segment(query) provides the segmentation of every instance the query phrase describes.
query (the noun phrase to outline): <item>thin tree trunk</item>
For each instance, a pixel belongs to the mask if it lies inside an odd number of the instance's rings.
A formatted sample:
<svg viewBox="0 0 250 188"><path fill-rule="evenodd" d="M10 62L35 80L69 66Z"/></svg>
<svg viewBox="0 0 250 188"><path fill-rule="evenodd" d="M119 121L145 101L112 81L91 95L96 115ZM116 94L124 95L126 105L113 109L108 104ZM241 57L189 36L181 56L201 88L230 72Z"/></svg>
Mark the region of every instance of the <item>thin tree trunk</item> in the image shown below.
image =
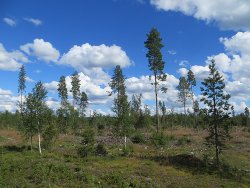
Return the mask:
<svg viewBox="0 0 250 188"><path fill-rule="evenodd" d="M184 113L186 116L186 100L185 98L183 103L184 109Z"/></svg>
<svg viewBox="0 0 250 188"><path fill-rule="evenodd" d="M42 154L41 147L41 139L40 134L39 121L38 122L38 143L39 149L39 153Z"/></svg>
<svg viewBox="0 0 250 188"><path fill-rule="evenodd" d="M156 74L154 74L155 78L155 85L154 83L155 87L155 91L156 105L156 109L157 123L157 134L159 132L160 122L159 123L159 118L158 103L158 98L157 87L157 83Z"/></svg>
<svg viewBox="0 0 250 188"><path fill-rule="evenodd" d="M215 125L215 143L216 157L216 163L218 167L219 165L219 155L218 140L218 134L217 125Z"/></svg>
<svg viewBox="0 0 250 188"><path fill-rule="evenodd" d="M23 107L22 94L22 90L21 93L21 101L20 105L21 109L21 116L23 116Z"/></svg>

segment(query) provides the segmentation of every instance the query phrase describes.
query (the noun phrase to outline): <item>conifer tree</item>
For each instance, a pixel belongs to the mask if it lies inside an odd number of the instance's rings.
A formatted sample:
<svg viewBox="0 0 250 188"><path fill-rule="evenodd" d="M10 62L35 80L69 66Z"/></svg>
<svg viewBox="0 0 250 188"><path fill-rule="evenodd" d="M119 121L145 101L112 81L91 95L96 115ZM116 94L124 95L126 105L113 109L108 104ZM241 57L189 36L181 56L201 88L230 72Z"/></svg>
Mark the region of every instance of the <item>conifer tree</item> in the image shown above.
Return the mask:
<svg viewBox="0 0 250 188"><path fill-rule="evenodd" d="M224 140L229 137L228 126L227 121L229 118L229 113L230 105L228 102L230 96L229 94L225 94L224 90L225 86L224 80L216 68L215 60L211 60L211 64L209 66L209 77L205 79L202 83L201 89L203 97L200 101L203 101L205 106L207 106L207 113L206 117L209 124L208 130L210 134L206 138L208 144L214 147L215 151L216 163L219 167L219 155L224 145Z"/></svg>
<svg viewBox="0 0 250 188"><path fill-rule="evenodd" d="M85 116L85 112L88 104L88 98L87 94L83 91L81 94L79 106L80 108L80 113L82 117Z"/></svg>
<svg viewBox="0 0 250 188"><path fill-rule="evenodd" d="M58 84L58 88L57 91L58 89L58 94L61 99L61 106L65 107L68 101L67 102L68 98L68 93L67 89L65 76L61 76Z"/></svg>
<svg viewBox="0 0 250 188"><path fill-rule="evenodd" d="M117 118L117 125L118 131L121 135L125 137L125 148L126 146L126 136L130 134L131 129L129 121L129 104L127 99L125 82L125 78L122 72L121 66L117 65L114 71L114 75L112 76L111 81L109 84L110 88L111 86L112 92L108 95L116 94L116 97L114 98L114 102L112 110L116 114Z"/></svg>
<svg viewBox="0 0 250 188"><path fill-rule="evenodd" d="M179 100L183 105L184 111L185 116L186 114L186 106L187 100L190 95L189 89L190 89L189 83L188 82L186 78L184 77L180 77L179 81L179 85L177 87L178 92L179 90L178 96Z"/></svg>
<svg viewBox="0 0 250 188"><path fill-rule="evenodd" d="M156 108L157 132L159 132L160 122L159 118L158 99L158 91L159 81L166 81L166 79L167 75L164 73L164 69L165 63L162 59L162 55L161 50L164 46L162 43L162 39L160 38L160 34L156 28L152 28L152 29L147 36L147 40L144 42L145 46L148 50L146 56L148 59L148 65L153 74L154 80L152 84L153 86L154 84L155 100ZM167 91L167 88L163 87L160 89L165 92Z"/></svg>
<svg viewBox="0 0 250 188"><path fill-rule="evenodd" d="M159 106L161 110L162 114L162 122L165 123L166 111L166 106L164 101L162 102L163 101L159 101Z"/></svg>
<svg viewBox="0 0 250 188"><path fill-rule="evenodd" d="M18 92L20 95L20 112L22 116L23 113L23 97L25 90L26 86L25 84L26 78L26 74L24 65L23 64L20 68L19 76L18 81L19 85L18 86Z"/></svg>
<svg viewBox="0 0 250 188"><path fill-rule="evenodd" d="M245 126L248 126L249 124L249 119L250 113L248 107L247 107L243 110L245 110L244 113L246 121L245 122Z"/></svg>
<svg viewBox="0 0 250 188"><path fill-rule="evenodd" d="M70 92L72 92L73 98L73 107L75 108L78 103L79 103L80 97L80 84L81 86L79 76L80 75L76 72L74 72L71 77L71 84L72 88L71 88Z"/></svg>
<svg viewBox="0 0 250 188"><path fill-rule="evenodd" d="M79 114L78 107L80 100L80 94L81 96L80 89L80 82L79 75L76 71L72 74L71 79L71 84L72 88L71 88L70 92L72 92L73 98L73 110L71 110L72 121L73 125L72 124L74 131L75 129L75 132L78 127Z"/></svg>
<svg viewBox="0 0 250 188"><path fill-rule="evenodd" d="M193 108L194 111L195 121L194 125L195 123L195 128L199 127L198 126L198 117L200 109L199 108L199 104L198 100L195 100L194 103L194 108L193 106L194 110Z"/></svg>
<svg viewBox="0 0 250 188"><path fill-rule="evenodd" d="M187 80L189 87L190 95L188 96L190 96L192 100L193 110L194 110L195 101L194 98L194 94L193 87L196 86L196 79L193 72L191 71L193 70L189 70L187 76Z"/></svg>
<svg viewBox="0 0 250 188"><path fill-rule="evenodd" d="M65 76L61 76L58 85L58 94L61 99L61 107L57 110L59 125L61 132L64 132L65 134L67 127L68 129L68 123L69 109L68 97L68 93L67 89Z"/></svg>
<svg viewBox="0 0 250 188"><path fill-rule="evenodd" d="M142 111L141 106L142 108L142 102L141 97L142 99L142 94L138 95L134 94L133 93L132 98L130 106L130 111L133 122L133 124L136 126L134 127L139 127L141 126L140 124L140 120L139 122L141 115L142 117Z"/></svg>

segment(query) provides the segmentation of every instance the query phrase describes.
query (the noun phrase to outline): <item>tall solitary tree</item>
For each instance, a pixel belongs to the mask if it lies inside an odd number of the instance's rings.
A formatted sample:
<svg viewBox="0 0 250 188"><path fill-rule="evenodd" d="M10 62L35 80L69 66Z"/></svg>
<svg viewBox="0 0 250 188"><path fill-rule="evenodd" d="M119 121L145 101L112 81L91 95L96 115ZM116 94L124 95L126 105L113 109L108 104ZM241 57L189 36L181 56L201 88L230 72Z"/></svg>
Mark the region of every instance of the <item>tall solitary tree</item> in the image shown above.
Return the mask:
<svg viewBox="0 0 250 188"><path fill-rule="evenodd" d="M220 74L216 68L215 60L211 60L211 64L209 66L209 77L205 79L202 83L201 89L203 97L200 101L203 101L205 106L207 106L207 120L209 124L208 130L210 134L206 138L208 144L214 146L217 166L219 166L219 155L224 145L224 140L229 137L228 126L227 121L229 118L229 113L230 105L228 102L230 95L224 93L225 84L223 78Z"/></svg>
<svg viewBox="0 0 250 188"><path fill-rule="evenodd" d="M158 89L159 81L165 81L167 76L164 72L164 69L165 63L162 59L162 55L161 50L164 46L162 43L162 39L160 38L160 34L156 28L152 28L152 30L147 35L147 39L144 43L145 46L148 50L146 56L148 59L148 64L149 68L152 72L154 77L154 81L152 84L154 85L155 99L156 108L157 126L157 132L159 132L160 122L159 118L158 99ZM162 87L164 88L160 88L165 92L166 92L166 88Z"/></svg>
<svg viewBox="0 0 250 188"><path fill-rule="evenodd" d="M188 82L186 78L184 77L180 77L179 81L179 85L177 87L178 92L179 90L178 96L179 100L183 105L184 111L185 116L186 114L186 106L187 100L190 95L190 90L189 92L190 87Z"/></svg>
<svg viewBox="0 0 250 188"><path fill-rule="evenodd" d="M116 94L116 97L114 98L114 102L112 110L116 114L117 118L117 126L119 134L125 137L125 148L126 146L126 137L130 132L131 129L129 121L129 105L126 93L125 78L122 72L121 66L117 65L114 71L114 75L112 76L111 81L109 84L110 88L111 86L112 92L110 93L110 97L112 94Z"/></svg>
<svg viewBox="0 0 250 188"><path fill-rule="evenodd" d="M25 84L26 78L26 74L24 65L23 64L20 68L20 70L18 80L19 85L18 86L18 92L20 95L20 112L22 116L23 113L23 97L25 90L26 86Z"/></svg>

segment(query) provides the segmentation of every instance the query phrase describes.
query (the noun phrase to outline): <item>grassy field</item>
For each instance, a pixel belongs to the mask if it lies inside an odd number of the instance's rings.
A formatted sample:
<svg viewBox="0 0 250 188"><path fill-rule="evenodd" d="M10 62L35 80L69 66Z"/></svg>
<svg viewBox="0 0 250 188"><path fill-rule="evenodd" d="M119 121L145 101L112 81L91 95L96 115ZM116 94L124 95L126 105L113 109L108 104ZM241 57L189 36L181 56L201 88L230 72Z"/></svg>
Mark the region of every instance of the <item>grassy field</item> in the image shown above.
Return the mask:
<svg viewBox="0 0 250 188"><path fill-rule="evenodd" d="M213 155L204 145L204 137L207 133L203 130L196 131L192 129L179 127L173 130L165 130L165 133L170 139L165 147L155 147L147 138L144 144L130 144L133 148L133 152L128 156L122 156L122 145L110 143L106 143L108 151L108 156L92 156L85 158L78 157L77 151L81 138L73 135L60 135L53 147L49 151L43 150L43 155L39 155L36 146L33 152L29 151L20 134L14 130L0 130L0 187L120 187L215 187L250 187L250 133L243 128L232 129L232 139L227 143L227 147L221 156L223 167L220 169L215 169L209 164L212 160ZM96 136L99 143L109 135ZM146 138L151 136L146 134Z"/></svg>

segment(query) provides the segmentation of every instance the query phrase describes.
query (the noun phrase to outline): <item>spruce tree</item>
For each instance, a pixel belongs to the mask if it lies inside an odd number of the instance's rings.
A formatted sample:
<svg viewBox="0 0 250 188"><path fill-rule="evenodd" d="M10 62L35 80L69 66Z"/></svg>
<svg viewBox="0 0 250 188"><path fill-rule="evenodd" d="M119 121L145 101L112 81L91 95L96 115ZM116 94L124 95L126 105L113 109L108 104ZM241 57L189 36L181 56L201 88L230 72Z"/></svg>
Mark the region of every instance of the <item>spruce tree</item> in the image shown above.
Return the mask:
<svg viewBox="0 0 250 188"><path fill-rule="evenodd" d="M185 116L186 114L186 106L187 100L190 95L189 89L190 89L189 83L188 82L186 78L184 77L180 77L179 81L179 85L177 87L178 92L179 90L178 96L179 100L183 105L184 111Z"/></svg>
<svg viewBox="0 0 250 188"><path fill-rule="evenodd" d="M142 99L142 94L138 95L134 94L133 93L132 98L130 105L130 113L133 121L133 125L134 124L136 128L141 127L140 122L140 120L139 122L141 115L142 117L142 111L141 106L142 108L142 102L141 97Z"/></svg>
<svg viewBox="0 0 250 188"><path fill-rule="evenodd" d="M159 116L158 101L158 89L159 81L166 81L166 79L167 75L164 73L164 69L165 63L162 59L162 55L161 50L164 46L162 43L162 39L160 38L160 34L156 28L152 28L152 30L147 35L147 39L144 43L145 46L148 50L146 56L148 59L148 64L150 71L152 71L154 78L154 82L152 83L154 86L155 97L157 124L157 132L159 132L160 124ZM160 89L165 92L166 92L167 88L163 87Z"/></svg>
<svg viewBox="0 0 250 188"><path fill-rule="evenodd" d="M216 68L215 60L211 60L211 64L209 66L209 77L205 79L202 83L201 89L203 97L200 101L203 101L205 106L207 106L207 113L206 117L209 124L208 130L210 134L206 138L207 142L210 146L214 146L216 162L217 166L219 166L219 155L225 143L224 142L226 138L229 138L228 125L229 114L230 105L228 102L230 95L224 93L225 85L224 80Z"/></svg>
<svg viewBox="0 0 250 188"><path fill-rule="evenodd" d="M112 109L115 114L116 114L117 118L116 128L118 128L117 132L121 135L125 137L125 148L126 146L126 135L127 137L130 133L131 129L129 121L129 105L126 93L125 78L122 72L121 66L117 65L114 71L114 75L112 76L111 81L109 84L110 88L111 86L112 91L109 95L116 94L116 96L114 99L114 101Z"/></svg>
<svg viewBox="0 0 250 188"><path fill-rule="evenodd" d="M162 102L163 101L159 101L159 106L161 110L162 114L162 123L166 124L165 123L166 113L166 106L164 101Z"/></svg>
<svg viewBox="0 0 250 188"><path fill-rule="evenodd" d="M23 96L25 91L26 85L25 86L26 78L26 74L24 65L23 64L20 68L20 70L18 80L19 85L18 86L18 92L20 95L20 112L22 116L23 113Z"/></svg>

